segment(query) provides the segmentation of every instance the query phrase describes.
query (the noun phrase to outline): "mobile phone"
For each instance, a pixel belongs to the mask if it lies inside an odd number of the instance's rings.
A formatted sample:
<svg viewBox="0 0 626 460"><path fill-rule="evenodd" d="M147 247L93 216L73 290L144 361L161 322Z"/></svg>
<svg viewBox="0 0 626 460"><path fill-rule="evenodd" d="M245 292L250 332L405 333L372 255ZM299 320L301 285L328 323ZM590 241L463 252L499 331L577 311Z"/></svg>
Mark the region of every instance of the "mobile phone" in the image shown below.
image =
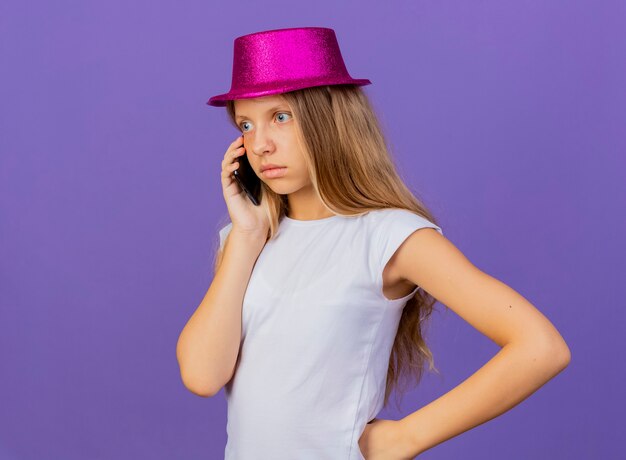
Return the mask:
<svg viewBox="0 0 626 460"><path fill-rule="evenodd" d="M259 206L261 199L260 195L261 193L261 181L249 163L247 155L247 151L245 151L243 155L240 155L237 159L239 166L233 173L234 176L242 190L243 190L255 206Z"/></svg>

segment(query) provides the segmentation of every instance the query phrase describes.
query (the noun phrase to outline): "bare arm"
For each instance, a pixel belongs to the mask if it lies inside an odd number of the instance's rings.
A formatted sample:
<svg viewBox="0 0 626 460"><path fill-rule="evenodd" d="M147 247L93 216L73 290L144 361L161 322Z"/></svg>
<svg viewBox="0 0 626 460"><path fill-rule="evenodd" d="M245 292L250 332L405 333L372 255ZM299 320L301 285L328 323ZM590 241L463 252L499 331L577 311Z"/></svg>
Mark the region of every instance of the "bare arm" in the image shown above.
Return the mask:
<svg viewBox="0 0 626 460"><path fill-rule="evenodd" d="M571 358L569 348L553 324L525 298L510 287L475 267L452 243L433 229L422 229L413 233L397 252L391 268L403 278L411 281L442 302L479 331L502 347L496 355L458 386L400 421L400 426L408 446L407 453L412 457L440 443L494 418L523 401L567 366Z"/></svg>
<svg viewBox="0 0 626 460"><path fill-rule="evenodd" d="M200 396L209 397L217 393L232 377L238 356L241 338L241 316L243 300L254 265L265 243L265 238L255 234L240 232L233 228L226 239L222 254L218 256L218 263L214 278L204 298L181 332L177 344L176 353L184 385L192 392Z"/></svg>

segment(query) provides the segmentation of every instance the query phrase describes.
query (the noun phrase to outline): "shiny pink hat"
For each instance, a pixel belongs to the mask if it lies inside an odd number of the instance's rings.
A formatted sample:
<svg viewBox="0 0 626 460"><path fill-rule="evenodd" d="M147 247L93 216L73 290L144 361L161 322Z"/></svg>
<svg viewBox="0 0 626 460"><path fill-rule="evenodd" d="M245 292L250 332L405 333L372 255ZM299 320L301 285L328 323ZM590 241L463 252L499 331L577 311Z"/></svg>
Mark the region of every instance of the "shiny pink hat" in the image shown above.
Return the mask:
<svg viewBox="0 0 626 460"><path fill-rule="evenodd" d="M234 55L231 88L229 92L211 97L206 104L213 106L225 106L227 100L261 97L316 86L346 84L361 86L371 84L369 79L354 79L349 75L342 57L334 29L319 27L303 27L268 30L244 35L234 39Z"/></svg>

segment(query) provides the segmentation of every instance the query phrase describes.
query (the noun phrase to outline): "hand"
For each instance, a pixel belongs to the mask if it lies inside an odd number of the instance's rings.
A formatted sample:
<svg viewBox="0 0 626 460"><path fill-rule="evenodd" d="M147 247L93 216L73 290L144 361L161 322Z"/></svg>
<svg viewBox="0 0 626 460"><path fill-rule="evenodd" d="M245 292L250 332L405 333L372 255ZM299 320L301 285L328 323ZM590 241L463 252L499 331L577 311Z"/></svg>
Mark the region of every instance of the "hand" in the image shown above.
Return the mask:
<svg viewBox="0 0 626 460"><path fill-rule="evenodd" d="M364 430L358 442L359 447L366 460L411 460L415 457L410 454L410 447L405 435L400 426L398 421L394 420L374 419L374 421L366 425Z"/></svg>
<svg viewBox="0 0 626 460"><path fill-rule="evenodd" d="M243 136L239 136L230 144L225 154L221 164L222 168L221 175L221 179L224 199L226 203L233 227L231 231L238 231L248 234L259 235L265 238L269 229L269 220L265 213L263 206L255 206L249 199L232 175L233 171L239 167L239 163L236 158L246 153L243 143Z"/></svg>

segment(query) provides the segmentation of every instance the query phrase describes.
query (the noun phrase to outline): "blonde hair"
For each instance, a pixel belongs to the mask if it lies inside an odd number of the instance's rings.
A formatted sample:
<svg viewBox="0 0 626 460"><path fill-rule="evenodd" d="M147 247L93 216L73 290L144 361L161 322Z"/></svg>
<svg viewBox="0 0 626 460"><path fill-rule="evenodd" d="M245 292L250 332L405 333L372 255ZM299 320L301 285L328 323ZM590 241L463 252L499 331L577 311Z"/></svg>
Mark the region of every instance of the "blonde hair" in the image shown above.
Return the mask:
<svg viewBox="0 0 626 460"><path fill-rule="evenodd" d="M367 96L360 87L353 85L332 85L312 87L280 94L290 106L295 120L296 136L304 155L314 189L322 203L333 213L343 215L358 215L382 208L397 208L409 210L439 225L425 206L407 187L399 175L388 149L379 121ZM387 376L384 406L388 404L389 396L394 389L403 394L411 377L418 384L422 376L424 363L428 361L430 370L438 371L434 365L434 358L424 339L424 328L437 300L420 288L414 296L408 300L404 308L391 353ZM277 232L280 219L289 210L286 196L276 194L261 180L261 205L267 214L270 224L267 239L272 239ZM240 131L235 118L234 101L228 101L226 108L231 123ZM221 259L221 251L218 250L214 267L216 271Z"/></svg>

